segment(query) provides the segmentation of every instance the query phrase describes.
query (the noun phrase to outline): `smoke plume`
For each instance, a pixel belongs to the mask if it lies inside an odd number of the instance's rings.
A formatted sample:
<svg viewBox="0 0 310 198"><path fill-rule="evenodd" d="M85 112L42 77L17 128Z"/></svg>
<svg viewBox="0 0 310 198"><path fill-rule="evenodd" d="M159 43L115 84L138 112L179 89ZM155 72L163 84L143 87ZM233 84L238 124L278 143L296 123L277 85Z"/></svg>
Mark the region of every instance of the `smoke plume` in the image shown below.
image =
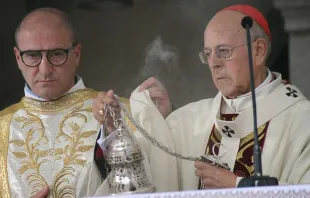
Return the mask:
<svg viewBox="0 0 310 198"><path fill-rule="evenodd" d="M133 83L135 87L139 86L143 81L151 77L155 77L156 78L165 85L167 89L173 84L177 81L179 82L184 80L180 70L179 59L179 53L177 48L164 43L162 39L159 35L155 40L148 44L145 50L141 69L138 74Z"/></svg>

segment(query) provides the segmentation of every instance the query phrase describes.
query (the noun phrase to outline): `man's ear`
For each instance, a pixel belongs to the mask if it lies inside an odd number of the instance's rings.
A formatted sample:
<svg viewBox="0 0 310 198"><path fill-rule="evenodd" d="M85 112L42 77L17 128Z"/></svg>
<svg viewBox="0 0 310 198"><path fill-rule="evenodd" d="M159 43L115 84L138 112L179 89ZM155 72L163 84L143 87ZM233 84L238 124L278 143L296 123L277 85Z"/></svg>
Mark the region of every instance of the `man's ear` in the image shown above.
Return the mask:
<svg viewBox="0 0 310 198"><path fill-rule="evenodd" d="M261 38L258 38L253 44L253 54L255 57L255 64L258 65L265 65L265 63L267 55L267 41L265 39Z"/></svg>
<svg viewBox="0 0 310 198"><path fill-rule="evenodd" d="M13 48L13 49L17 63L19 67L19 69L21 69L20 65L22 60L21 59L20 52L18 48L16 47Z"/></svg>
<svg viewBox="0 0 310 198"><path fill-rule="evenodd" d="M73 52L74 52L76 64L78 66L80 62L81 52L82 49L81 44L77 44L75 47Z"/></svg>

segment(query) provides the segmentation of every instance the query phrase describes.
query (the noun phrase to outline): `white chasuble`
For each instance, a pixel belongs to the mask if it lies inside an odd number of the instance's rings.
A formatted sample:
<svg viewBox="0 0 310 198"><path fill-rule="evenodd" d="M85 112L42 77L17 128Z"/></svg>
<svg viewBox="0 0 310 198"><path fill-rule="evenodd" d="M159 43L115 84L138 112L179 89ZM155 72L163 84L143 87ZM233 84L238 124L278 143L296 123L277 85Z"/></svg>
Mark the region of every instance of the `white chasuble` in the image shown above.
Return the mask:
<svg viewBox="0 0 310 198"><path fill-rule="evenodd" d="M310 103L297 88L291 85L285 85L281 83L281 75L274 73L277 78L258 91L264 93L264 97L257 97L257 110L258 126L259 135L265 130L265 135L259 138L264 138L262 156L262 164L263 174L278 178L280 184L291 184L310 183L310 129L309 125L310 115ZM184 156L200 156L204 154L212 131L216 129L221 137L220 142L225 146L220 146L219 151L219 155L224 154L222 160L230 166L231 172L235 167L236 161L243 156L238 156L238 150L247 138L253 139L253 111L251 103L234 119L230 121L221 120L221 108L223 97L220 92L214 99L207 99L192 103L178 109L170 114L165 121L160 115L152 114L152 118L133 109L140 107L136 104L149 104L145 111L156 111L156 106L150 103L151 100L148 95L147 91L141 93L136 90L132 94L131 98L135 102L132 102L131 107L133 114L136 119L149 133L154 134L162 141L166 140L166 145ZM164 172L174 171L175 165L177 168L177 174L173 179L179 183L179 190L197 190L199 178L195 174L194 162L180 159L177 159L177 164L166 164L167 155L163 152L157 152L156 160L163 158L158 165L162 168L156 170L151 166L154 175ZM148 149L155 147L145 140L141 139ZM166 185L175 184L170 179L167 183L164 179L161 184ZM252 161L254 155L248 155L246 161ZM150 161L154 160L151 156Z"/></svg>
<svg viewBox="0 0 310 198"><path fill-rule="evenodd" d="M7 198L16 198L29 197L39 191L45 186L50 186L50 198L93 196L102 183L101 176L94 160L94 151L99 129L99 124L92 115L92 98L96 95L95 91L88 89L81 89L50 102L34 100L28 97L23 98L21 102L10 107L1 112L0 119L0 197Z"/></svg>
<svg viewBox="0 0 310 198"><path fill-rule="evenodd" d="M253 114L253 110L252 106L246 109L240 113L234 120L228 121L221 119L220 112L220 106L222 98L221 94L218 94L213 101L213 107L215 107L213 112L213 116L216 129L218 130L221 136L221 144L224 145L219 148L219 156L223 156L222 160L226 162L232 171L234 167L241 139L253 133L254 129ZM278 88L265 97L260 100L257 105L257 125L258 129L263 126L273 118L288 108L292 105L301 100L307 100L303 95L299 95L299 97L289 96L285 95L292 90L298 90L297 88L291 85L278 84ZM274 82L267 86L275 85L279 79ZM225 155L227 151L229 151L229 155ZM281 102L279 102L279 98L281 98Z"/></svg>

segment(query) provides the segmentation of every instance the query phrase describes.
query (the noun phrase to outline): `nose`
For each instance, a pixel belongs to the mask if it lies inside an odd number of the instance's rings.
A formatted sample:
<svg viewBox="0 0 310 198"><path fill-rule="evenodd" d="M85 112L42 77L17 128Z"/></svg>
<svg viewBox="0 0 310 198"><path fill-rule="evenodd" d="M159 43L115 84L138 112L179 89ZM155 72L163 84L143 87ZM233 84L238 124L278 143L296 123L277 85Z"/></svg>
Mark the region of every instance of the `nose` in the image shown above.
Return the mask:
<svg viewBox="0 0 310 198"><path fill-rule="evenodd" d="M210 68L214 68L214 69L218 68L222 66L222 62L217 56L215 53L214 53L210 54L210 55L208 59L208 63L210 67Z"/></svg>
<svg viewBox="0 0 310 198"><path fill-rule="evenodd" d="M45 55L42 55L42 59L40 64L39 67L39 72L45 76L49 76L52 73L53 69L53 65L51 65L51 64L48 60Z"/></svg>

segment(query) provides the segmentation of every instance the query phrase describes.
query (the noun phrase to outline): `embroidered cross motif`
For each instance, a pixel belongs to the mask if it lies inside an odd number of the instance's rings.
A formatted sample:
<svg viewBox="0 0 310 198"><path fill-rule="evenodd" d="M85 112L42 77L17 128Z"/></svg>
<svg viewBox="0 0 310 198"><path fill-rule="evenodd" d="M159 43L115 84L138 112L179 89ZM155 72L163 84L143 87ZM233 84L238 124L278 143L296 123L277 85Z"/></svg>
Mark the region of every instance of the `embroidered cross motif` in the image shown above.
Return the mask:
<svg viewBox="0 0 310 198"><path fill-rule="evenodd" d="M287 87L287 89L289 92L285 94L289 97L294 97L294 98L298 97L297 93L299 93L297 91L289 87Z"/></svg>
<svg viewBox="0 0 310 198"><path fill-rule="evenodd" d="M222 132L226 134L228 137L232 137L231 133L232 134L236 134L233 132L235 131L231 129L227 126L224 126L225 129L222 129Z"/></svg>

